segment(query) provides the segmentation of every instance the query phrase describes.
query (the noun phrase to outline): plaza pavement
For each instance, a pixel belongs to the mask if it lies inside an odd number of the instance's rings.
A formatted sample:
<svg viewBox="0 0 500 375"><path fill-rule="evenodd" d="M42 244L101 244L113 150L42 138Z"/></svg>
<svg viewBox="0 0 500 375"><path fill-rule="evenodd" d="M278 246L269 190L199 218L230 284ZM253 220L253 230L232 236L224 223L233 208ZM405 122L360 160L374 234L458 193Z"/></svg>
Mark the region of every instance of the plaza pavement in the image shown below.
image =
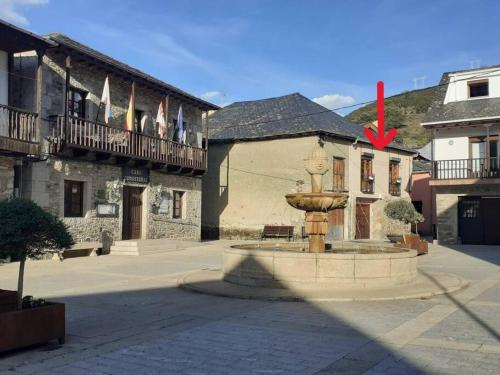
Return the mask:
<svg viewBox="0 0 500 375"><path fill-rule="evenodd" d="M429 254L418 258L421 271L452 272L470 281L470 287L455 294L422 299L376 302L273 302L233 299L191 293L177 288L177 280L188 272L204 269L218 269L221 265L221 248L226 242L210 242L194 248L142 257L108 256L30 262L27 266L25 285L27 294L66 303L67 319L67 338L64 346L52 344L0 355L0 374L321 374L408 374L419 373L454 374L498 374L500 370L500 247L460 246L450 248L431 246ZM17 264L0 265L0 289L14 289L16 284Z"/></svg>

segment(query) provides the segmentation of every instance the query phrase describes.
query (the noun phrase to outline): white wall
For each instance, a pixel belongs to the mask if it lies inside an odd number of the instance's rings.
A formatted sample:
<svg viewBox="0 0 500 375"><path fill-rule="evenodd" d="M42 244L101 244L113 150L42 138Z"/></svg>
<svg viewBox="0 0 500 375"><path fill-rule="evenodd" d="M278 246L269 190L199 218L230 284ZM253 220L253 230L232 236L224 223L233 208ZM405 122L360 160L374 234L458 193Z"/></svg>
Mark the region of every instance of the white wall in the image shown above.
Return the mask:
<svg viewBox="0 0 500 375"><path fill-rule="evenodd" d="M8 56L7 52L0 50L0 104L8 105Z"/></svg>
<svg viewBox="0 0 500 375"><path fill-rule="evenodd" d="M497 67L496 69L481 69L468 72L449 74L450 80L444 102L445 105L446 103L467 100L479 100L485 97L469 98L468 86L468 82L472 81L485 80L487 79L489 83L489 98L496 98L500 97L500 72ZM476 76L480 75L480 77Z"/></svg>
<svg viewBox="0 0 500 375"><path fill-rule="evenodd" d="M465 159L469 158L469 137L478 136L487 136L487 130L485 126L481 125L476 126L472 126L457 128L448 128L436 129L433 141L433 149L434 151L433 160L450 160ZM500 125L493 125L489 127L489 135L500 135Z"/></svg>

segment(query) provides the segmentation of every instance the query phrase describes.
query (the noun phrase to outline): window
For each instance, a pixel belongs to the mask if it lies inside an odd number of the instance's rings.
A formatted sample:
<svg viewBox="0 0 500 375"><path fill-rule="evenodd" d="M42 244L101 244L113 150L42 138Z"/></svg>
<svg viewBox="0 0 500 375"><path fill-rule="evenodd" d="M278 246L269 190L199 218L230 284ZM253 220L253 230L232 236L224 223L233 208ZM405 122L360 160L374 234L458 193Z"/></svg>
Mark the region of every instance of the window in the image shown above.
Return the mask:
<svg viewBox="0 0 500 375"><path fill-rule="evenodd" d="M482 80L484 81L478 81L470 82L468 83L469 95L470 98L488 96L489 94L489 84L487 80L486 81Z"/></svg>
<svg viewBox="0 0 500 375"><path fill-rule="evenodd" d="M373 157L371 156L363 155L361 159L361 192L366 193L374 193L374 177L372 174L372 163Z"/></svg>
<svg viewBox="0 0 500 375"><path fill-rule="evenodd" d="M134 130L139 133L142 133L142 124L144 112L136 109L134 113Z"/></svg>
<svg viewBox="0 0 500 375"><path fill-rule="evenodd" d="M389 193L392 195L399 196L401 193L401 180L399 174L399 161L395 161L391 160L389 163Z"/></svg>
<svg viewBox="0 0 500 375"><path fill-rule="evenodd" d="M174 191L173 194L173 218L182 218L183 216L183 199L185 192L179 191Z"/></svg>
<svg viewBox="0 0 500 375"><path fill-rule="evenodd" d="M412 203L415 209L418 213L423 214L423 202L421 201L412 201Z"/></svg>
<svg viewBox="0 0 500 375"><path fill-rule="evenodd" d="M339 192L341 191L345 191L345 162L343 158L338 158L334 157L333 160L333 189L331 190Z"/></svg>
<svg viewBox="0 0 500 375"><path fill-rule="evenodd" d="M478 200L474 201L463 201L461 202L462 214L462 218L479 218L480 216L480 202L481 201Z"/></svg>
<svg viewBox="0 0 500 375"><path fill-rule="evenodd" d="M70 88L68 95L68 111L69 115L74 117L85 118L85 100L87 93L83 91L74 88Z"/></svg>
<svg viewBox="0 0 500 375"><path fill-rule="evenodd" d="M64 180L64 217L83 217L83 182L79 181L74 181Z"/></svg>

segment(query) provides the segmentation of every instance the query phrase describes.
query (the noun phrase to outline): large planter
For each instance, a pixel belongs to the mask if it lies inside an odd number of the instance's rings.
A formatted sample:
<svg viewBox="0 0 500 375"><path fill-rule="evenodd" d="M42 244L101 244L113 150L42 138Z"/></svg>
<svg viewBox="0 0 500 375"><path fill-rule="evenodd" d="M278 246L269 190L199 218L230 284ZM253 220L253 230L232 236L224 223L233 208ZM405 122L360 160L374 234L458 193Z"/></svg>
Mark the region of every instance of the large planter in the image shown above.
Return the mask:
<svg viewBox="0 0 500 375"><path fill-rule="evenodd" d="M406 234L401 241L399 241L393 246L400 248L409 248L417 251L418 255L428 254L428 243L424 240L422 240L418 234Z"/></svg>
<svg viewBox="0 0 500 375"><path fill-rule="evenodd" d="M0 352L16 349L37 344L42 344L54 340L58 340L60 344L64 343L65 337L65 305L61 303L46 303L45 305L38 307L19 310L4 311L0 313Z"/></svg>

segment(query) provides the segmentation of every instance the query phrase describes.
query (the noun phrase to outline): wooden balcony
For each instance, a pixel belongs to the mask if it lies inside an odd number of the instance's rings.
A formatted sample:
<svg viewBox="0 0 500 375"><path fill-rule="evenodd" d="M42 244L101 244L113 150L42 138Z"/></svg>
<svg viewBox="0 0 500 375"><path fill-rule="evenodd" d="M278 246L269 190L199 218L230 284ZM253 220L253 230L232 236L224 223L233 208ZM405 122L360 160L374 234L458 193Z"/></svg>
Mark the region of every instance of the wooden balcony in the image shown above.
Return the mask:
<svg viewBox="0 0 500 375"><path fill-rule="evenodd" d="M53 117L52 126L52 153L74 158L82 158L115 164L142 165L150 165L152 169L167 172L196 175L202 175L207 169L207 151L202 148L193 147L168 140L118 128L112 127L102 123L69 116L66 121L65 117L61 115Z"/></svg>
<svg viewBox="0 0 500 375"><path fill-rule="evenodd" d="M0 104L0 153L14 156L31 155L38 155L40 151L37 129L37 114L20 109Z"/></svg>
<svg viewBox="0 0 500 375"><path fill-rule="evenodd" d="M498 183L500 178L500 157L494 157L492 158L474 158L468 159L446 160L433 161L431 185L456 185L483 184Z"/></svg>

